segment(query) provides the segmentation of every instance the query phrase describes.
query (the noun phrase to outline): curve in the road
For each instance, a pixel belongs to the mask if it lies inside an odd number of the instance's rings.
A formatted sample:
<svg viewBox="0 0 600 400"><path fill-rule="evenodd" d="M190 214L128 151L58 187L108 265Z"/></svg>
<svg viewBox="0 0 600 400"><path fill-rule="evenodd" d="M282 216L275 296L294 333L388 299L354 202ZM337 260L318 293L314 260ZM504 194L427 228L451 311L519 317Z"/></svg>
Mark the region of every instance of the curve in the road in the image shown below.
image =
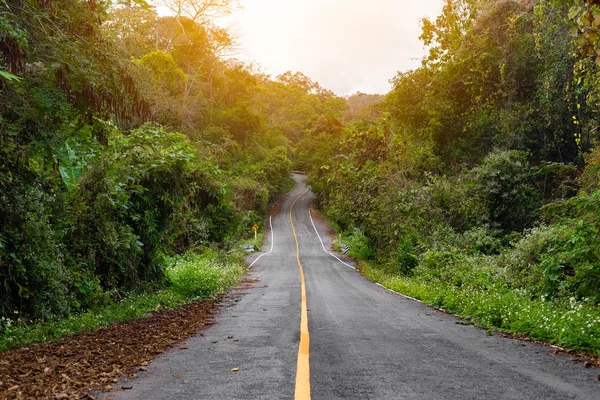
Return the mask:
<svg viewBox="0 0 600 400"><path fill-rule="evenodd" d="M185 347L176 348L155 359L137 379L121 381L116 387L127 388L100 397L127 400L275 399L308 398L320 399L485 400L562 400L567 399L600 400L598 372L573 363L569 357L550 357L548 347L489 335L482 329L463 325L454 317L390 292L370 282L359 273L339 263L341 256L330 250L332 240L326 233L329 228L322 221L307 213L315 196L305 188L304 176L294 175L297 185L282 201L281 212L272 216L270 233L263 246L271 245L271 251L253 265L248 276L257 283L237 289L238 294L224 300L217 323L186 342ZM308 333L310 315L310 338Z"/></svg>

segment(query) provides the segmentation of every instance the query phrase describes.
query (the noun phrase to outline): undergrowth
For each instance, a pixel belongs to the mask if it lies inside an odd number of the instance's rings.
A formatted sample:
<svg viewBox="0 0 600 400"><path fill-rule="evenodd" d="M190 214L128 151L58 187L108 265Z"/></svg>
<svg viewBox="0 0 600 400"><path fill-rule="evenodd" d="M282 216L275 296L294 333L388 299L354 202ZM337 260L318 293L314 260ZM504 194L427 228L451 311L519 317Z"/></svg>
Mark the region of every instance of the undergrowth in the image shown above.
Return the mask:
<svg viewBox="0 0 600 400"><path fill-rule="evenodd" d="M51 341L67 336L78 334L105 326L146 316L151 313L184 305L192 301L212 299L240 281L246 270L243 259L246 253L237 245L235 251L230 254L220 253L210 250L200 253L190 253L166 259L168 284L164 289L149 293L134 294L118 302L114 302L99 309L69 316L65 319L36 324L21 318L16 313L13 319L2 318L0 325L0 352L12 348L21 347L31 343Z"/></svg>
<svg viewBox="0 0 600 400"><path fill-rule="evenodd" d="M362 260L359 264L359 269L367 278L395 291L418 299L428 304L458 315L483 328L524 335L532 339L555 344L573 349L590 351L596 355L600 355L600 309L591 303L576 300L573 296L569 299L549 300L543 297L533 298L526 293L491 283L487 286L476 288L468 284L460 286L441 282L423 280L417 276L410 277L389 273L384 266Z"/></svg>
<svg viewBox="0 0 600 400"><path fill-rule="evenodd" d="M452 245L452 237L447 235L435 251L431 249L417 256L408 246L386 262L373 260L368 240L360 230L355 228L344 231L322 212L321 215L339 232L333 246L339 252L341 243L349 246L349 255L359 260L358 268L365 277L394 291L420 300L428 304L459 316L479 327L519 335L535 340L584 351L600 356L600 309L594 296L585 297L586 292L580 291L580 295L573 295L570 287L576 285L578 276L561 277L561 281L548 276L547 268L531 261L546 255L545 247L551 246L554 250L553 256L563 259L556 243L561 243L565 240L554 240L555 237L570 237L564 227L539 228L531 231L509 249L484 254L478 247L490 248L493 237L489 232L484 234L469 232L458 240L465 248L458 249ZM553 261L548 265L557 265L558 261ZM574 264L572 256L568 263Z"/></svg>

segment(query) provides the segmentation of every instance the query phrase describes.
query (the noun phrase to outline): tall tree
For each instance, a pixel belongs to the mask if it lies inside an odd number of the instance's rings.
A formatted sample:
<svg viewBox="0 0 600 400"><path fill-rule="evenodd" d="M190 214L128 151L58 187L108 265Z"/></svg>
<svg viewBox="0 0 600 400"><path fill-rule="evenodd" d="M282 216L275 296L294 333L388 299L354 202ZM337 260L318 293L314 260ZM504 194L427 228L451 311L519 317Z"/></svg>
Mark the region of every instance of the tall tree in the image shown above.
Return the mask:
<svg viewBox="0 0 600 400"><path fill-rule="evenodd" d="M185 17L190 19L195 22L205 22L209 19L228 15L239 6L238 0L158 0L157 3L165 6L178 17Z"/></svg>

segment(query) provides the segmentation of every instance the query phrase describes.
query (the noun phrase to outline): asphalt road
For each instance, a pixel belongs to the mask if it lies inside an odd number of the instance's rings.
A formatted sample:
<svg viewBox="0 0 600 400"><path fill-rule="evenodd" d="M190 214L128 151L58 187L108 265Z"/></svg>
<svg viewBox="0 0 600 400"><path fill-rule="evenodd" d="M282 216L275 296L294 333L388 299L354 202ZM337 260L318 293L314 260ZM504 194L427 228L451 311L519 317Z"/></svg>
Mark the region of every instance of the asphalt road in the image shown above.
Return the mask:
<svg viewBox="0 0 600 400"><path fill-rule="evenodd" d="M216 324L185 343L186 350L174 349L158 358L136 379L118 383L114 387L133 386L131 390L117 391L103 396L121 399L291 399L298 385L298 399L309 394L296 380L299 352L302 286L295 239L290 220L292 216L298 244L299 257L305 276L309 340L310 396L318 399L600 399L599 371L587 369L565 356L550 356L548 347L488 335L481 329L457 324L457 319L424 305L390 292L368 281L352 268L325 252L309 216L308 208L314 196L304 188L300 175L296 175L297 186L286 198L279 213L272 219L273 243L269 237L262 249L274 250L259 259L250 270L250 278L259 280L240 297L225 304ZM330 241L323 224L315 219L315 226L329 250Z"/></svg>

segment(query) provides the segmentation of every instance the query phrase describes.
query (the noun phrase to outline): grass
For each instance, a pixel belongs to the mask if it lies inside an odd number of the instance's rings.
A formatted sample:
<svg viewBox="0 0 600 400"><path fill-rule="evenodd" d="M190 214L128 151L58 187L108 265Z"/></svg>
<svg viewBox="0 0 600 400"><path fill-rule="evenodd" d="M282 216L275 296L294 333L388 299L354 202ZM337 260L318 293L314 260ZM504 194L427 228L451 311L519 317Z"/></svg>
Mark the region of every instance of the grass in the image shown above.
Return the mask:
<svg viewBox="0 0 600 400"><path fill-rule="evenodd" d="M62 320L36 324L27 324L23 321L3 320L3 331L0 337L0 352L38 342L54 341L60 338L94 330L101 327L142 317L156 311L178 307L193 301L213 298L241 280L247 270L243 260L246 253L237 246L232 254L217 253L209 250L201 254L191 253L167 259L168 266L166 273L171 283L167 288L151 293L136 294L119 302L113 303L96 311L90 311L70 316Z"/></svg>
<svg viewBox="0 0 600 400"><path fill-rule="evenodd" d="M442 267L443 260L432 259L429 266L423 266L424 260L420 260L421 266L414 274L407 276L398 272L399 269L367 260L371 253L365 249L366 243L360 232L355 231L338 233L334 246L339 252L339 242L350 244L350 255L360 260L357 268L368 279L396 292L418 299L429 305L457 315L482 328L500 331L527 337L533 340L549 343L572 349L585 351L600 357L600 307L588 300L578 300L574 297L549 300L543 297L535 297L524 290L509 288L502 279L502 272L491 257L485 263L485 257L473 259L476 266L470 265L467 261L453 265L449 268Z"/></svg>
<svg viewBox="0 0 600 400"><path fill-rule="evenodd" d="M358 269L369 279L397 292L416 298L428 304L458 315L481 327L526 336L531 339L559 345L573 349L589 351L596 356L600 355L600 309L592 304L578 301L574 298L550 301L541 298L533 299L525 293L499 286L490 286L484 289L470 287L469 284L458 287L440 282L425 281L416 277L405 277L386 272L382 266L371 262L361 261Z"/></svg>

